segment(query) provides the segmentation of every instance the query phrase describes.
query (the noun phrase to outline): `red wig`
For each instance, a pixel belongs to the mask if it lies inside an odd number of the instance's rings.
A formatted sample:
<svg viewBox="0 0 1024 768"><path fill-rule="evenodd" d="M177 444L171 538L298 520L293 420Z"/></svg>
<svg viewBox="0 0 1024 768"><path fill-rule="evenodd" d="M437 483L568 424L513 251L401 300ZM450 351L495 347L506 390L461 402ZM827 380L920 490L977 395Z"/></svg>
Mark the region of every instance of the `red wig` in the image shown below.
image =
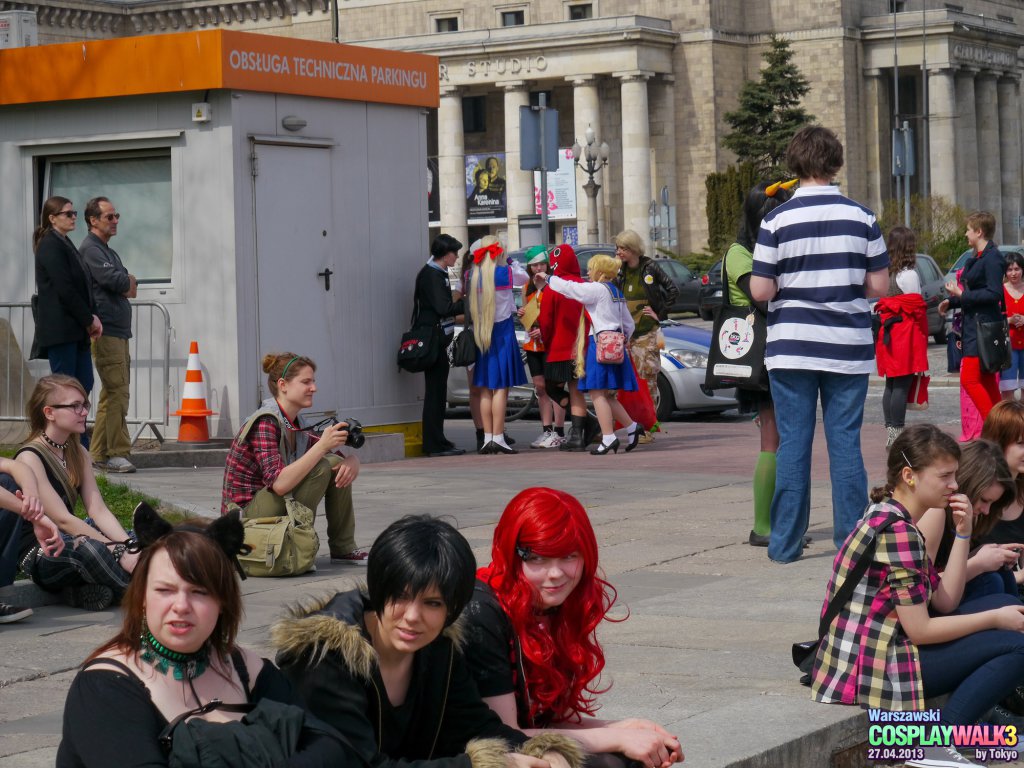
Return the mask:
<svg viewBox="0 0 1024 768"><path fill-rule="evenodd" d="M593 715L597 708L596 695L606 690L597 688L597 680L605 664L603 652L596 638L596 629L616 599L615 589L598 575L598 554L596 537L584 507L570 494L549 488L536 487L523 490L509 502L494 532L491 565L478 571L478 577L490 585L510 620L521 646L532 722L549 719L555 722L580 721L582 714ZM548 627L540 626L536 619L535 596L523 574L522 559L516 547L542 557L564 557L578 551L583 571L580 581L561 606L550 615Z"/></svg>

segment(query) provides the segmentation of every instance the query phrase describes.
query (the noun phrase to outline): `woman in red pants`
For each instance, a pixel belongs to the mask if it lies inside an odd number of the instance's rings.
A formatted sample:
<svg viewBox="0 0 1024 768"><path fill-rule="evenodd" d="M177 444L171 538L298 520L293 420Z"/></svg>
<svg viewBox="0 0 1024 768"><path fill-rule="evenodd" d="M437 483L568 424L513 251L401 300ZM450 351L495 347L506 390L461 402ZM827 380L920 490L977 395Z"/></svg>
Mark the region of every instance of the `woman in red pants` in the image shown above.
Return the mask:
<svg viewBox="0 0 1024 768"><path fill-rule="evenodd" d="M995 403L1000 401L997 374L983 372L980 365L977 331L977 322L998 321L1003 315L1003 280L1005 267L1004 257L991 239L995 229L995 218L990 212L973 212L967 219L966 238L975 255L964 268L959 283L951 279L945 286L951 297L939 305L940 313L948 307L963 309L963 356L960 370L961 384L985 420Z"/></svg>

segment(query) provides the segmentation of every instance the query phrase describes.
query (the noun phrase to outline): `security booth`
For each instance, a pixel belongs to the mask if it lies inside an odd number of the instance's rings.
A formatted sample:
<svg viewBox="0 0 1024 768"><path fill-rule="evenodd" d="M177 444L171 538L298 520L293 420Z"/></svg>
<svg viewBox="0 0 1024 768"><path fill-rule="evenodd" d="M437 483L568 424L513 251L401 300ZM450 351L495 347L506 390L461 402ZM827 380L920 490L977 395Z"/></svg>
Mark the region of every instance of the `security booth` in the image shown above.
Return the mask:
<svg viewBox="0 0 1024 768"><path fill-rule="evenodd" d="M9 327L0 337L19 349L0 358L7 384L48 373L46 361L26 362L33 331L27 303L35 288L31 240L43 201L53 194L68 197L80 211L94 195L108 196L122 215L118 234L109 242L139 281L132 368L135 423L159 416L173 437L178 421L166 414L178 408L190 341L198 341L211 416L210 435L229 438L268 393L261 363L263 353L289 351L310 356L318 365L314 410L357 418L372 429L406 432L406 445L415 444L421 407L422 378L398 373L394 352L408 321L415 275L428 255L426 110L439 104L437 58L423 55L220 30L0 50L0 200L5 222L0 240L0 323ZM0 418L11 418L19 397L0 399ZM70 238L78 244L89 230L82 216Z"/></svg>

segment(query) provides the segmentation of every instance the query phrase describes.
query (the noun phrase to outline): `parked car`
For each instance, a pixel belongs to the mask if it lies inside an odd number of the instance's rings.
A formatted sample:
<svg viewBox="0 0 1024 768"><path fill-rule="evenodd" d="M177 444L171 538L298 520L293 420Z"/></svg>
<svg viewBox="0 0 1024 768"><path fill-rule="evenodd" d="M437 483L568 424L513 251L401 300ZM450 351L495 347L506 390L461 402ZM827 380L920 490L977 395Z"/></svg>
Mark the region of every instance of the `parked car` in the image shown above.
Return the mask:
<svg viewBox="0 0 1024 768"><path fill-rule="evenodd" d="M964 267L969 259L974 253L973 249L968 249L961 254L953 265L947 271L945 277L946 280L953 278L958 270ZM999 246L1000 251L1005 254L1012 253L1024 254L1024 246L1014 245Z"/></svg>
<svg viewBox="0 0 1024 768"><path fill-rule="evenodd" d="M916 270L918 274L927 310L928 331L937 343L942 344L946 343L946 318L938 312L938 306L948 295L945 287L946 277L932 257L919 252L916 256ZM873 310L878 298L871 298L869 302Z"/></svg>
<svg viewBox="0 0 1024 768"><path fill-rule="evenodd" d="M671 313L678 313L687 312L698 313L698 296L701 285L699 277L685 265L672 258L655 258L655 262L673 282L677 289L677 297L675 302L667 311Z"/></svg>
<svg viewBox="0 0 1024 768"><path fill-rule="evenodd" d="M699 288L697 313L702 320L712 320L716 308L722 304L722 262L720 259L707 270L700 280L701 284Z"/></svg>

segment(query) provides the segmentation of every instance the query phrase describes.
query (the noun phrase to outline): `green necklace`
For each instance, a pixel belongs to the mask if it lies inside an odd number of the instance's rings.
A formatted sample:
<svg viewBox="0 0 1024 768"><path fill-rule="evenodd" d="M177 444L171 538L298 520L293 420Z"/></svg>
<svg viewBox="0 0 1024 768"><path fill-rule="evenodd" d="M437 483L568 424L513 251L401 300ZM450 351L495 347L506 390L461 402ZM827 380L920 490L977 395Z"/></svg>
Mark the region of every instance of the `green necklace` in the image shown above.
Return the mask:
<svg viewBox="0 0 1024 768"><path fill-rule="evenodd" d="M201 675L207 669L209 656L207 646L193 653L182 653L173 651L167 648L158 641L148 629L144 629L140 637L141 645L140 659L153 665L156 670L163 674L167 674L169 670L173 670L173 676L175 680L191 680Z"/></svg>

